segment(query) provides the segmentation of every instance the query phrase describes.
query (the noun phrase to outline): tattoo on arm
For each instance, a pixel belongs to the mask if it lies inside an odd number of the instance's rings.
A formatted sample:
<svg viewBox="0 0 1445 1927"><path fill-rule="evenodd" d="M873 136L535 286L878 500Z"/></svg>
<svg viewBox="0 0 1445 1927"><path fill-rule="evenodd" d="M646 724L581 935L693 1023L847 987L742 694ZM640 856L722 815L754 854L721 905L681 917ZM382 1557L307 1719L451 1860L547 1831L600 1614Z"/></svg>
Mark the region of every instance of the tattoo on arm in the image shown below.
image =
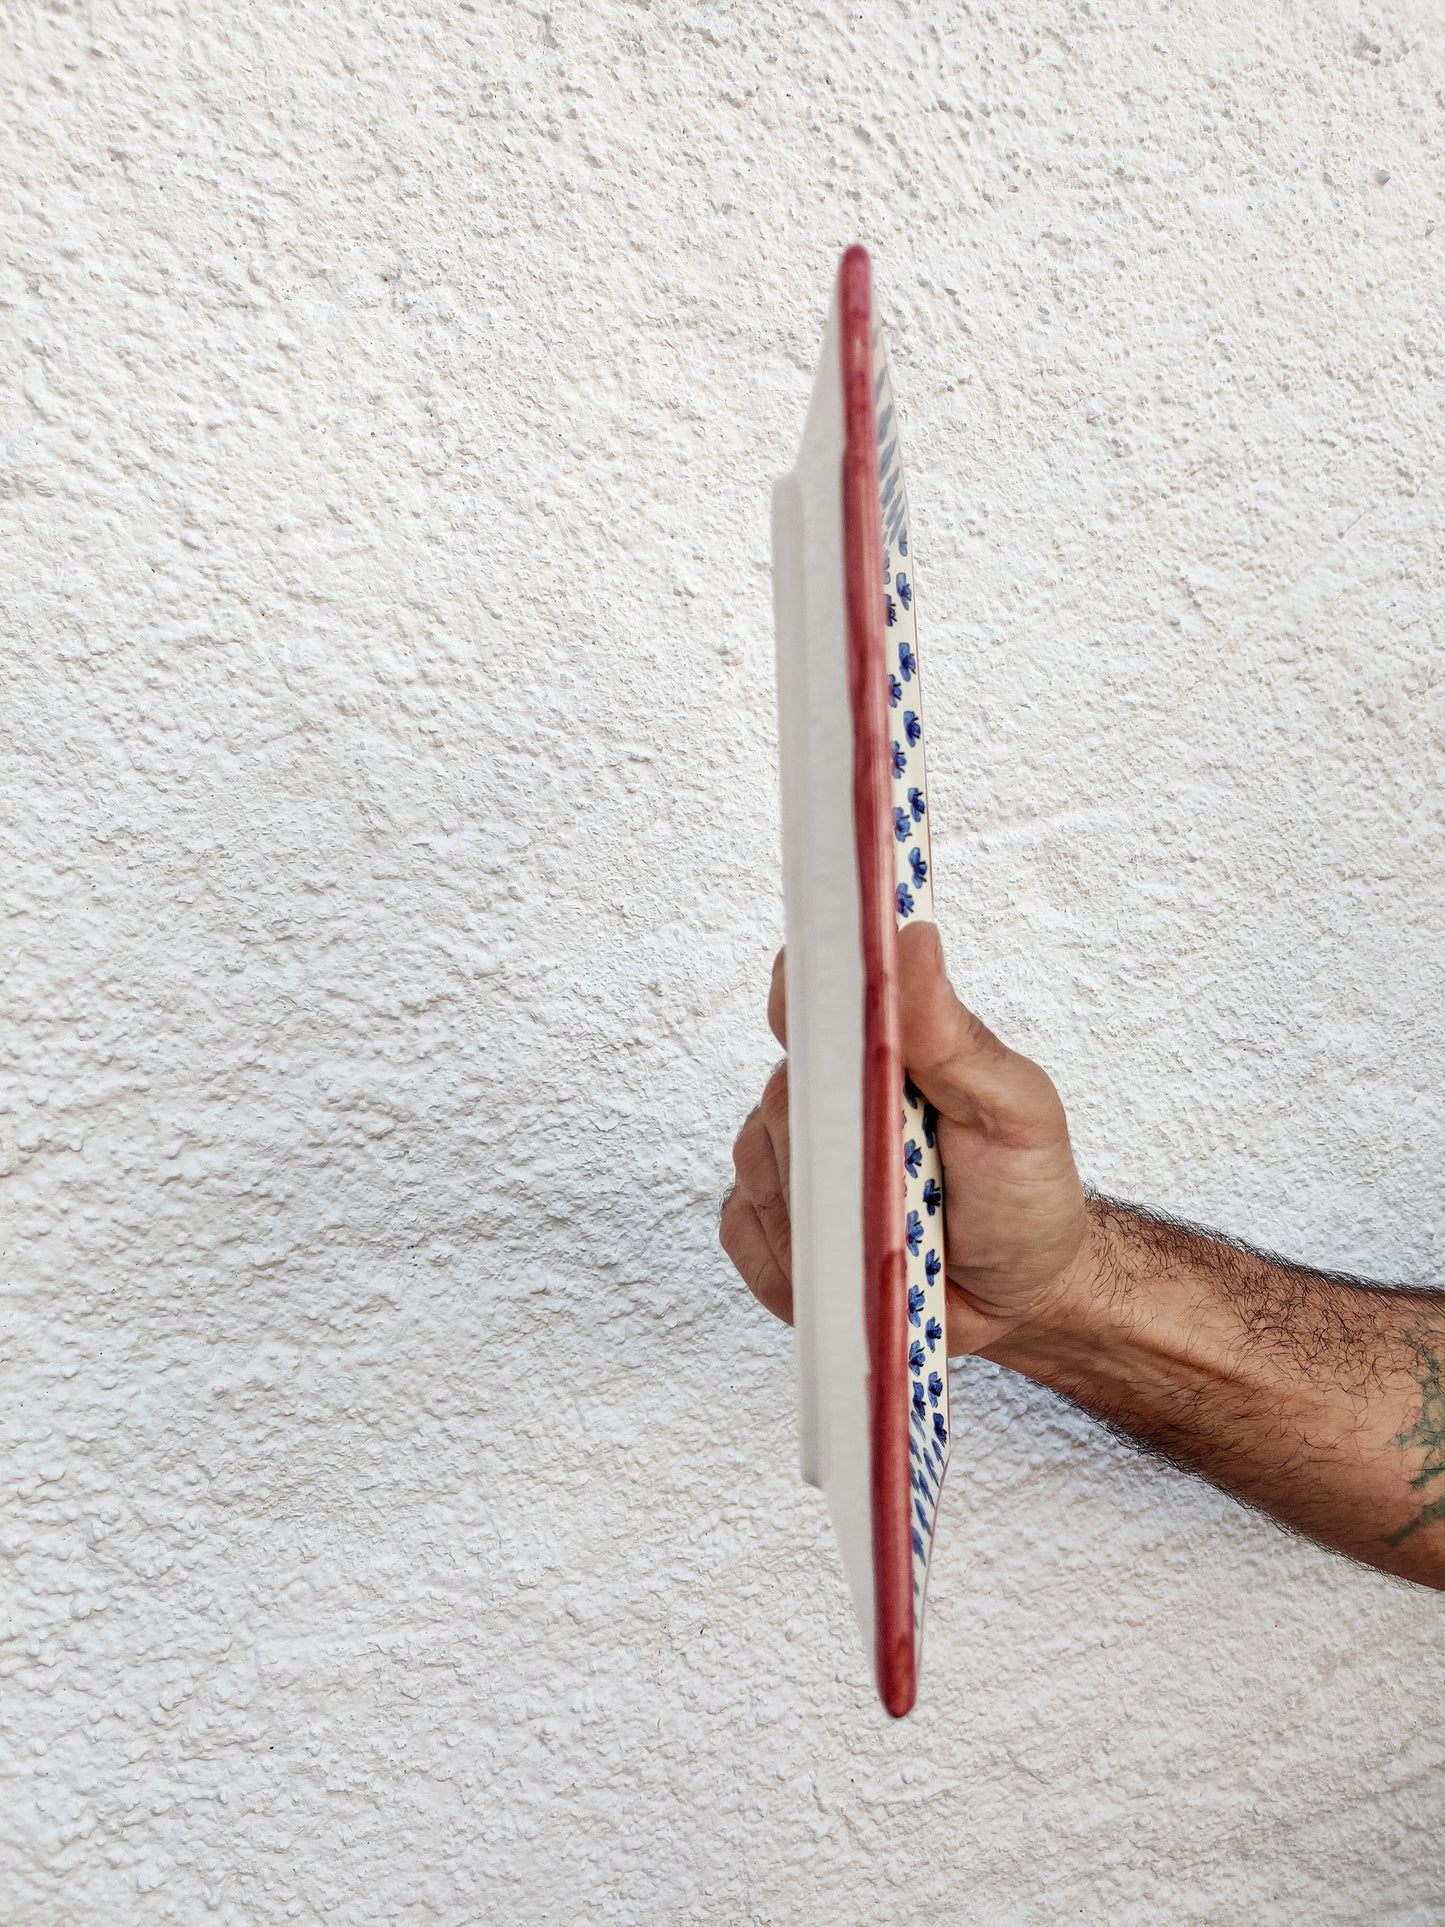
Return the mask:
<svg viewBox="0 0 1445 1927"><path fill-rule="evenodd" d="M1410 1482L1412 1489L1422 1491L1434 1480L1445 1475L1445 1389L1442 1385L1439 1353L1428 1337L1417 1333L1406 1333L1406 1340L1415 1356L1417 1381L1421 1390L1421 1416L1411 1428L1398 1434L1394 1443L1403 1450L1420 1449L1425 1453L1420 1471ZM1445 1519L1445 1495L1426 1502L1416 1518L1383 1542L1396 1548L1418 1530Z"/></svg>

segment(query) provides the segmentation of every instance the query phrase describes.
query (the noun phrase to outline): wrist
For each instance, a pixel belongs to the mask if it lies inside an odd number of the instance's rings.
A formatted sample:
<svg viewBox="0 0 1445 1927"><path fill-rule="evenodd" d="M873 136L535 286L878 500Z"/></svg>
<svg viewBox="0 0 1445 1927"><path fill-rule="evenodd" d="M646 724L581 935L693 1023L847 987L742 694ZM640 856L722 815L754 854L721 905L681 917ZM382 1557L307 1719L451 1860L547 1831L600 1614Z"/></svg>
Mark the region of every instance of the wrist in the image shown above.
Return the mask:
<svg viewBox="0 0 1445 1927"><path fill-rule="evenodd" d="M1131 1326L1131 1283L1125 1245L1117 1221L1124 1215L1117 1206L1093 1195L1085 1198L1085 1228L1077 1250L1035 1312L1013 1324L1003 1336L980 1349L980 1355L1042 1382L1055 1384L1083 1360L1117 1343Z"/></svg>

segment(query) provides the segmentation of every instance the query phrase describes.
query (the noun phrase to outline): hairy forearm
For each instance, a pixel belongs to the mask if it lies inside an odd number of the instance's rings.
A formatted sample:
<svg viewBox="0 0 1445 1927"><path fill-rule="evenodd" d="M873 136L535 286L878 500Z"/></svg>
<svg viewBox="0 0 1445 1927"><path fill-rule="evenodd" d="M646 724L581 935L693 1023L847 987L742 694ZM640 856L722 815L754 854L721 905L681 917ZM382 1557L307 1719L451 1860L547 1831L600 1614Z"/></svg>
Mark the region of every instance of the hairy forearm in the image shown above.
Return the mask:
<svg viewBox="0 0 1445 1927"><path fill-rule="evenodd" d="M1051 1315L987 1348L986 1355L1058 1391L1105 1421L1310 1537L1367 1563L1445 1589L1445 1294L1393 1291L1285 1265L1225 1241L1101 1198L1089 1200L1089 1235Z"/></svg>

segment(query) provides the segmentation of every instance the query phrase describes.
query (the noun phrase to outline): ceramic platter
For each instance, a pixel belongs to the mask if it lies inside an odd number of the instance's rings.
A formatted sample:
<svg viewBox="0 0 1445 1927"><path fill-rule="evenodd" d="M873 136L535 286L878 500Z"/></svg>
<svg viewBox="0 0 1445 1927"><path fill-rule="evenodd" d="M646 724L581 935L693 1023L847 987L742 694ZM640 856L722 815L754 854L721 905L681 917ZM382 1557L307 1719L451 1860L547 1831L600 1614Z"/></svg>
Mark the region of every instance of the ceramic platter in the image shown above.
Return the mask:
<svg viewBox="0 0 1445 1927"><path fill-rule="evenodd" d="M866 251L852 247L841 263L795 468L773 490L773 545L786 923L794 1305L799 1359L803 1477L824 1491L882 1702L894 1716L915 1702L929 1561L950 1440L944 1305L943 1182L932 1111L904 1075L896 934L905 922L933 919L933 890L916 631L914 568L892 390Z"/></svg>

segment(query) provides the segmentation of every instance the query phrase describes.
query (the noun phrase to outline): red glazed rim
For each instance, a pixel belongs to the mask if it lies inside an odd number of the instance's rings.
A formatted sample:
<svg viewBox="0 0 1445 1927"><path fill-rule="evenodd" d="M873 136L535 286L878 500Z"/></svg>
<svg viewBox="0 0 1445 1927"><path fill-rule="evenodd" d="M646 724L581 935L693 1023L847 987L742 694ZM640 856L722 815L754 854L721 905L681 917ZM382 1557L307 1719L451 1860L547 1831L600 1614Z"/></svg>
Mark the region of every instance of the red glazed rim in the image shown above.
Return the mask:
<svg viewBox="0 0 1445 1927"><path fill-rule="evenodd" d="M849 694L853 728L853 802L864 976L863 1156L862 1176L865 1321L869 1358L870 1489L875 1603L875 1670L882 1703L895 1718L912 1709L916 1687L909 1515L905 1257L899 1119L903 1082L891 822L881 515L873 390L871 267L866 249L854 245L843 256L839 274L840 343L845 437L842 490Z"/></svg>

